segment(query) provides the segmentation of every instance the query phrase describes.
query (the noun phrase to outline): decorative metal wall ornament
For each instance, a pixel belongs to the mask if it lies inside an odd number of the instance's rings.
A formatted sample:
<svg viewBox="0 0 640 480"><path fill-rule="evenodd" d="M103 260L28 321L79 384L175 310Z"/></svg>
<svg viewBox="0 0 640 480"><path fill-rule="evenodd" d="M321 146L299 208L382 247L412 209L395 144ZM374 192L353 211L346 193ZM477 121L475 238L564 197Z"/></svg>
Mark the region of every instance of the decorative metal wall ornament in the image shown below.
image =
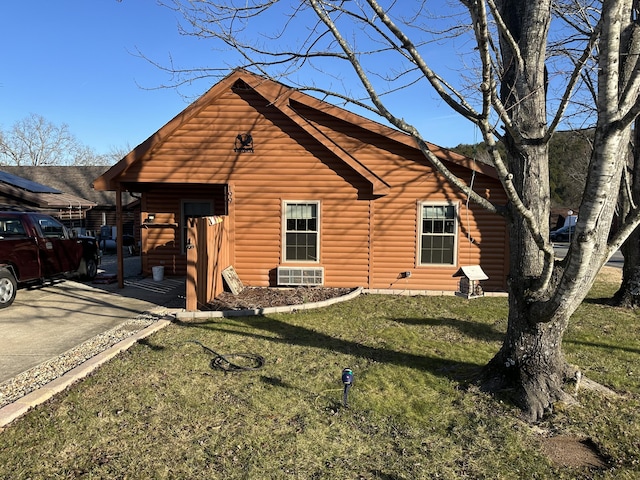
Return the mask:
<svg viewBox="0 0 640 480"><path fill-rule="evenodd" d="M254 152L252 135L249 133L241 133L236 136L234 146L234 152L245 153L252 153Z"/></svg>

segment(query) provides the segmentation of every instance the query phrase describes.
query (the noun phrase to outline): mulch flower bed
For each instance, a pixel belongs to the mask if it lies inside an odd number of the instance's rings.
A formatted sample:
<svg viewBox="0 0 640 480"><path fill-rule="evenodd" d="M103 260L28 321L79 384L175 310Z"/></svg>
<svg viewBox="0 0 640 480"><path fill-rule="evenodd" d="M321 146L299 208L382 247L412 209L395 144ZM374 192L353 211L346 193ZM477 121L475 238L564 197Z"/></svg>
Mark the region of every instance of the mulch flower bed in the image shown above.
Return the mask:
<svg viewBox="0 0 640 480"><path fill-rule="evenodd" d="M208 310L218 311L229 310L256 309L281 306L296 305L318 302L342 296L352 292L352 288L299 287L283 288L245 287L239 294L235 295L229 292L224 292L208 305Z"/></svg>

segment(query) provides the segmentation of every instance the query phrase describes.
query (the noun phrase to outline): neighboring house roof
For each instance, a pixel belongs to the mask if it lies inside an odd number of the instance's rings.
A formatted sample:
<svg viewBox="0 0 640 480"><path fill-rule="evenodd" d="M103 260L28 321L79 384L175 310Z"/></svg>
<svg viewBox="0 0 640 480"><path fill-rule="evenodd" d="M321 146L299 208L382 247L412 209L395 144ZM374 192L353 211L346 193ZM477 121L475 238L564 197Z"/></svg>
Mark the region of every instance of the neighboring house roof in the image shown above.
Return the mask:
<svg viewBox="0 0 640 480"><path fill-rule="evenodd" d="M58 189L66 194L86 199L96 206L116 206L115 192L95 190L92 186L94 179L105 172L110 166L0 166L0 170L7 172L14 175ZM126 204L135 200L132 196L122 200Z"/></svg>
<svg viewBox="0 0 640 480"><path fill-rule="evenodd" d="M33 179L29 179L9 171L4 167L0 167L0 197L10 198L15 201L23 202L29 206L44 209L58 209L75 208L88 209L96 206L95 202L60 190L52 185L39 182Z"/></svg>
<svg viewBox="0 0 640 480"><path fill-rule="evenodd" d="M94 188L98 190L114 190L118 188L119 178L125 174L130 167L162 146L176 130L187 123L206 107L232 88L252 90L264 98L267 104L276 108L324 147L348 165L372 186L372 194L377 195L386 195L390 187L387 182L368 167L357 155L357 151L342 143L344 139L332 134L331 128L316 120L313 112L320 112L341 121L348 122L374 135L379 135L418 150L415 140L409 135L338 107L272 80L238 69L226 77L170 121L159 130L94 181ZM485 174L497 179L495 168L446 149L427 143L430 151L443 162L453 163Z"/></svg>

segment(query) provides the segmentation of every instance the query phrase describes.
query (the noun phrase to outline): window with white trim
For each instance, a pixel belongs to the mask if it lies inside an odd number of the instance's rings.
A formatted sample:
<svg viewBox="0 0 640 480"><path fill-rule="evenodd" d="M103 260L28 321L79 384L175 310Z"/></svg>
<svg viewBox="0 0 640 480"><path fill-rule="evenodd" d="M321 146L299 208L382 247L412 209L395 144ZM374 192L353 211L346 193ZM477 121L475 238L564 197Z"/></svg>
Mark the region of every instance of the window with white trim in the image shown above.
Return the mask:
<svg viewBox="0 0 640 480"><path fill-rule="evenodd" d="M457 231L457 215L456 206L452 204L442 204L422 203L419 205L420 225L419 252L419 265L454 265L456 261Z"/></svg>
<svg viewBox="0 0 640 480"><path fill-rule="evenodd" d="M289 262L317 262L319 259L319 202L292 202L286 201L284 204L283 227L284 233L284 261Z"/></svg>

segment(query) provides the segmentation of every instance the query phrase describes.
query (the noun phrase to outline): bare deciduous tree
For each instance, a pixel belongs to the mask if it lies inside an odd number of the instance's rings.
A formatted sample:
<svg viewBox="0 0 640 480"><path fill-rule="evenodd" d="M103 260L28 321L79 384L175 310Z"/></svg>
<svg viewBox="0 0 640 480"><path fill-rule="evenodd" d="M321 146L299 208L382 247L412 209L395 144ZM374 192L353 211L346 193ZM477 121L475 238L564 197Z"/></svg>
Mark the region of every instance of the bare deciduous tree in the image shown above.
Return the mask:
<svg viewBox="0 0 640 480"><path fill-rule="evenodd" d="M371 110L414 138L417 145L436 168L473 201L507 218L510 236L509 316L507 332L500 350L484 369L479 384L487 391L510 391L530 420L538 420L557 402L575 400L563 390L564 382L581 374L565 360L560 344L572 314L584 298L601 267L640 222L640 209L632 207L615 236L609 236L626 157L618 153L626 150L633 122L639 111L640 70L636 0L470 0L431 2L405 2L374 0L310 0L291 2L264 0L165 0L165 5L177 11L184 20L180 28L184 34L219 40L239 53L241 65L277 79L285 77L297 87ZM494 205L474 192L431 153L419 130L401 112L392 111L388 97L410 92L417 103L421 97L435 94L456 113L470 121L479 130L509 199L508 205ZM594 142L575 235L565 260L556 261L548 233L550 209L548 147L553 133L568 115L580 118L585 100L576 94L587 86L595 105ZM466 84L461 86L457 72L434 67L440 43L457 46L468 45L458 72L467 69ZM216 74L219 68L191 67L182 70L170 66L173 85ZM580 36L571 27L572 15L582 17ZM496 145L502 139L507 154L501 155ZM597 64L597 79L588 71ZM349 86L355 77L361 88ZM567 53L562 59L560 45ZM435 5L439 12L428 12Z"/></svg>
<svg viewBox="0 0 640 480"><path fill-rule="evenodd" d="M71 132L67 124L56 125L37 114L31 114L23 119L18 121L6 132L0 131L0 164L23 166L70 165L106 165L118 160L108 155L98 155L93 148L82 144Z"/></svg>
<svg viewBox="0 0 640 480"><path fill-rule="evenodd" d="M48 121L40 115L32 114L16 122L3 136L3 140L0 146L0 152L4 158L4 163L19 165L52 165L61 164L70 150L76 146L76 139L70 132L67 124L56 125Z"/></svg>

